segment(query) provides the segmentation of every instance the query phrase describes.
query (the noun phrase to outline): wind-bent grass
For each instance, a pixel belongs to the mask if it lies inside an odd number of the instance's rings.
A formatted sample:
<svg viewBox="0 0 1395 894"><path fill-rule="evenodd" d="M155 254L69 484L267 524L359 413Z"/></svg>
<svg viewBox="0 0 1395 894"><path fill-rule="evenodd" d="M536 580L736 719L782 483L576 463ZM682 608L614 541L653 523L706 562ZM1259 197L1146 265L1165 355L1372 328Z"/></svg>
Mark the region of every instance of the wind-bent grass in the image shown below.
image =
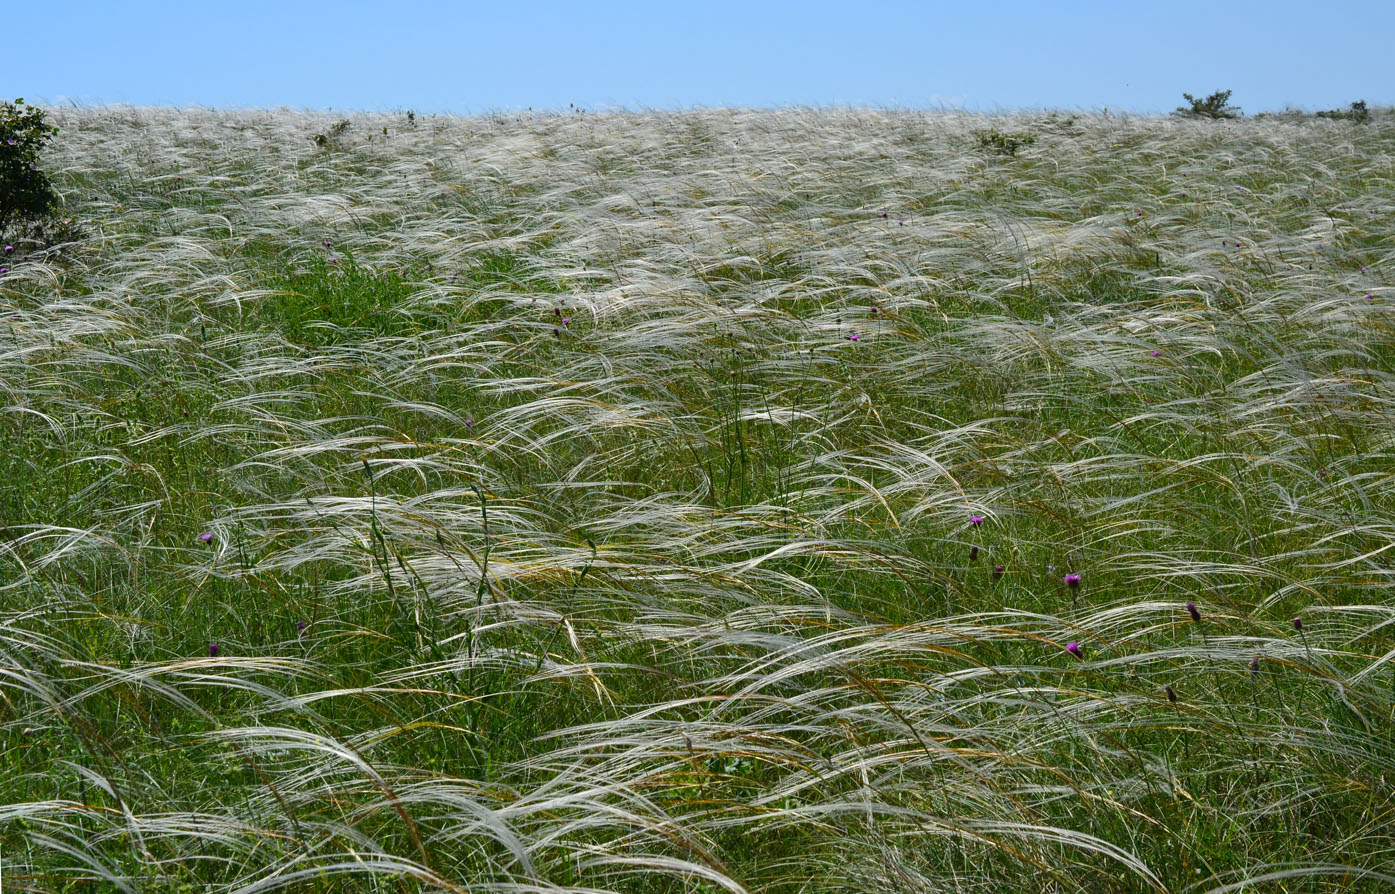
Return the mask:
<svg viewBox="0 0 1395 894"><path fill-rule="evenodd" d="M1384 113L1369 123L786 110L422 119L359 115L338 142L314 143L335 119L306 114L110 108L54 112L63 134L48 166L87 236L49 251L20 244L0 279L0 594L0 843L7 887L36 890L863 891L1382 890L1395 883L1395 378L1395 130ZM1039 137L1013 157L984 152L974 134L985 127Z"/></svg>

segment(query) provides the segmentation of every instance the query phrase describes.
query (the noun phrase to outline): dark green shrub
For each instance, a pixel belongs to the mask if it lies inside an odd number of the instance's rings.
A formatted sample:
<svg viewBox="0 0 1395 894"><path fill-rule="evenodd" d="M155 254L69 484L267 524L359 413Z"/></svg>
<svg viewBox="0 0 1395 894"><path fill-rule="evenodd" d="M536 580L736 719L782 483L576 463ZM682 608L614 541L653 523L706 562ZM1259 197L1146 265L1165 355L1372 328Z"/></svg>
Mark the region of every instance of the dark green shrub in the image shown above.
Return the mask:
<svg viewBox="0 0 1395 894"><path fill-rule="evenodd" d="M57 208L59 200L48 178L38 165L40 151L59 129L44 123L45 113L40 109L25 105L21 98L13 102L0 103L0 233L8 233L13 229L42 227Z"/></svg>
<svg viewBox="0 0 1395 894"><path fill-rule="evenodd" d="M1032 145L1036 140L1036 135L1029 133L1004 133L994 130L983 130L974 132L977 138L979 148L988 150L1009 156L1015 156L1019 149L1025 146Z"/></svg>
<svg viewBox="0 0 1395 894"><path fill-rule="evenodd" d="M1350 104L1349 109L1337 109L1316 112L1316 117L1320 118L1352 120L1357 123L1366 123L1369 118L1369 111L1365 100L1359 100Z"/></svg>
<svg viewBox="0 0 1395 894"><path fill-rule="evenodd" d="M325 133L316 134L313 139L317 146L328 149L335 149L342 148L342 141L350 126L350 121L342 120L329 127Z"/></svg>
<svg viewBox="0 0 1395 894"><path fill-rule="evenodd" d="M1218 90L1201 100L1187 93L1182 94L1190 106L1179 106L1173 114L1189 117L1203 117L1211 119L1230 119L1240 117L1243 113L1241 109L1230 105L1231 90Z"/></svg>

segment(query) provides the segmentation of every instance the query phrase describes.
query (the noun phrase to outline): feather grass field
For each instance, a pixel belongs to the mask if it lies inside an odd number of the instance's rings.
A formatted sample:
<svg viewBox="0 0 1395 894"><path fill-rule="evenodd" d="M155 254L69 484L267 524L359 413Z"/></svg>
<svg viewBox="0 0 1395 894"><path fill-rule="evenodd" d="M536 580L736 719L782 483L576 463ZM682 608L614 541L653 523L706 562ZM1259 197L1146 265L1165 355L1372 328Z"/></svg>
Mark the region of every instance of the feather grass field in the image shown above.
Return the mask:
<svg viewBox="0 0 1395 894"><path fill-rule="evenodd" d="M0 852L5 890L625 892L1384 891L1395 881L1395 118L1238 120L807 109L451 117L241 111L96 108L58 111L47 167L83 237L58 247L16 244L0 277ZM985 133L1032 135L1004 152Z"/></svg>

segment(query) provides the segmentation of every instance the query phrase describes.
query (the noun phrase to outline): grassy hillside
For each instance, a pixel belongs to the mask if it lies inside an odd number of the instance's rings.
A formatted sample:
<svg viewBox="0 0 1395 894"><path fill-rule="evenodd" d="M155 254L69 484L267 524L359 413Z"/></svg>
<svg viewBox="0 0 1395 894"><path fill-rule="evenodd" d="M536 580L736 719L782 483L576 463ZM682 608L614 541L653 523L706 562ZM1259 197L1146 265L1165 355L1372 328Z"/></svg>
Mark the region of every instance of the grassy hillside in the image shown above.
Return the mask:
<svg viewBox="0 0 1395 894"><path fill-rule="evenodd" d="M63 111L47 167L86 236L52 251L17 243L0 279L0 851L6 891L902 892L1389 890L1395 875L1395 120L1244 120L789 110L463 118L325 115L108 108Z"/></svg>

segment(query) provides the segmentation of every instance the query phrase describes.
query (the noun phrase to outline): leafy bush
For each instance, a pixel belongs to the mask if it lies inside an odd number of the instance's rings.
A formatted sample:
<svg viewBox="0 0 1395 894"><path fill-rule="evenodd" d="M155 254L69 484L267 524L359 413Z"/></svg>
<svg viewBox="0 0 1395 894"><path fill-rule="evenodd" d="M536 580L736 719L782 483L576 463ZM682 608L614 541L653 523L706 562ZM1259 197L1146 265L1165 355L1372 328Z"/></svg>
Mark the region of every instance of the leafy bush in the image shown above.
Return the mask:
<svg viewBox="0 0 1395 894"><path fill-rule="evenodd" d="M1369 110L1364 100L1359 100L1351 103L1348 109L1336 109L1316 112L1316 117L1321 118L1351 120L1358 123L1366 123L1369 118Z"/></svg>
<svg viewBox="0 0 1395 894"><path fill-rule="evenodd" d="M0 103L0 233L10 232L11 228L23 225L42 226L56 209L59 201L47 176L38 166L39 152L59 129L44 123L45 113L40 109L25 105L21 98L12 102Z"/></svg>
<svg viewBox="0 0 1395 894"><path fill-rule="evenodd" d="M1173 114L1189 117L1203 117L1213 119L1231 119L1240 117L1243 113L1240 108L1230 105L1231 90L1218 90L1201 100L1188 93L1181 94L1191 107L1179 106Z"/></svg>
<svg viewBox="0 0 1395 894"><path fill-rule="evenodd" d="M322 148L333 149L342 148L342 141L350 126L350 122L346 119L340 121L329 127L326 132L317 134L312 138L317 145Z"/></svg>
<svg viewBox="0 0 1395 894"><path fill-rule="evenodd" d="M996 130L974 131L980 148L994 151L1007 156L1015 156L1018 150L1025 146L1032 145L1036 140L1036 135L1029 133L1003 133Z"/></svg>

